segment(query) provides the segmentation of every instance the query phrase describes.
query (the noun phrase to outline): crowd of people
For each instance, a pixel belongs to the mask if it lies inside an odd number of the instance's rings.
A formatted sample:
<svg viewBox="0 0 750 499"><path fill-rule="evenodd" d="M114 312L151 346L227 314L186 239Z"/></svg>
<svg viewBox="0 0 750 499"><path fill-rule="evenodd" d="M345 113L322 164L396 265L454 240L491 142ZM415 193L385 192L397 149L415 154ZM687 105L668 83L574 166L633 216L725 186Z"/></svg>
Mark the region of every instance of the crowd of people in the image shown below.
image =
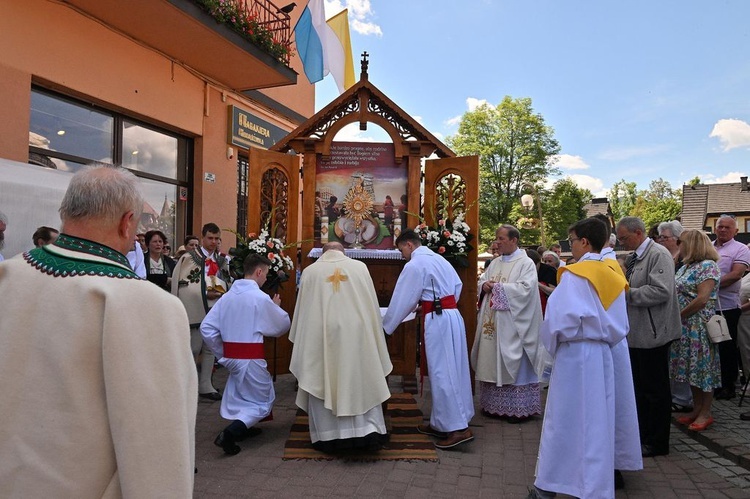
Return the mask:
<svg viewBox="0 0 750 499"><path fill-rule="evenodd" d="M464 285L455 269L443 257L423 246L419 234L405 229L394 242L406 261L383 314L366 264L348 257L340 242L326 243L321 257L301 273L293 319L282 309L280 296L263 291L272 261L254 253L243 261L243 277L230 275L227 256L220 251L221 229L213 222L204 225L199 236L188 236L173 260L167 236L158 230L135 234L143 201L134 175L114 167L89 167L75 174L61 206L62 231L42 226L31 236L35 248L0 265L0 293L7 297L2 306L0 362L9 367L8 403L0 407L0 454L20 457L32 449L45 459L24 458L23 470L6 460L0 463L0 483L11 479L19 495L93 496L103 490L147 496L163 489L187 497L193 485L196 404L199 397L221 403L219 412L229 423L213 441L229 456L241 452L239 443L260 433L258 423L273 418L274 386L265 361L264 338L288 335L293 344L290 369L298 382L296 405L308 414L311 445L322 452L375 452L387 444L389 431L385 411L390 394L387 377L393 368L385 341L414 310L421 315L425 330L421 341L430 378L431 414L415 431L434 437L437 449L459 449L475 439L470 423L475 414L472 386L477 381L480 414L518 425L544 414L536 479L528 497L546 498L562 492L577 497L614 497L615 488L625 486L620 470L641 470L644 458L668 454L671 417L697 432L713 425L712 400L735 398L739 372L750 348L750 248L734 239L738 229L733 215L722 215L717 222L715 243L702 231L683 228L678 221L664 221L649 232L640 218L624 217L612 228L606 217L585 218L568 228L571 258L563 260L561 246L523 250L519 229L506 223L497 228L491 247L493 257L480 276L476 330L473 345L468 345L464 319L457 305ZM717 312L726 318L732 340L714 344L705 323ZM146 315L171 318L167 321L144 321L134 330L125 301ZM216 362L229 373L223 394L212 383ZM0 212L0 250L10 220ZM25 403L32 386L38 404ZM548 389L545 409L541 399L546 382ZM83 465L85 476L70 471Z"/></svg>

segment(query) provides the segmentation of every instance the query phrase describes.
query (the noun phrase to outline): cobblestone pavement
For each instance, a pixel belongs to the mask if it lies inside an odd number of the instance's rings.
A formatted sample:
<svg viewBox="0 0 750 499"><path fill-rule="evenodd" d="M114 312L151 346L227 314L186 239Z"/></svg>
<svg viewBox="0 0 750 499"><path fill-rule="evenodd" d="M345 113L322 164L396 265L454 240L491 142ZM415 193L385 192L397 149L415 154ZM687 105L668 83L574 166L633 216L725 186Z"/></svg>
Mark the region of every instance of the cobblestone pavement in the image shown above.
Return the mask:
<svg viewBox="0 0 750 499"><path fill-rule="evenodd" d="M270 497L279 498L324 497L438 498L459 497L524 498L533 481L541 427L541 416L518 426L477 414L471 424L476 440L455 451L438 451L439 462L378 461L369 463L337 461L282 461L283 448L296 412L294 378L290 375L281 375L276 384L277 399L273 421L259 424L263 434L240 443L243 452L235 456L225 456L220 448L213 445L214 438L227 423L218 414L220 402L199 401L196 435L196 463L195 498L223 498ZM644 459L644 471L624 473L626 489L618 492L616 498L750 498L750 434L750 422L739 421L739 409L736 400L716 402L716 425L700 434L673 426L670 455ZM415 396L424 414L429 414L429 382L423 397ZM226 371L220 368L215 377L215 384L223 388Z"/></svg>

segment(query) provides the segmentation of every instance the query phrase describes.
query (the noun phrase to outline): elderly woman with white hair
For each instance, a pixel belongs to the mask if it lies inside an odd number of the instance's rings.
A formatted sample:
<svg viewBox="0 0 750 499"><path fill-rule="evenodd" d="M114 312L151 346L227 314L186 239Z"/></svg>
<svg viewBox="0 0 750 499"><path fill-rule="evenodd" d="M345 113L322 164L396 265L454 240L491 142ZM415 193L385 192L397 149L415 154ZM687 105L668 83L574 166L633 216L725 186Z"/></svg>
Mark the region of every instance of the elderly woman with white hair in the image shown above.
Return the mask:
<svg viewBox="0 0 750 499"><path fill-rule="evenodd" d="M675 273L683 265L679 250L680 236L684 229L680 222L676 220L669 221L660 223L657 228L658 235L656 238L656 242L667 248L672 255L675 264Z"/></svg>
<svg viewBox="0 0 750 499"><path fill-rule="evenodd" d="M542 253L541 262L552 267L556 270L560 267L560 257L554 252L549 250Z"/></svg>
<svg viewBox="0 0 750 499"><path fill-rule="evenodd" d="M675 273L684 265L680 251L680 237L684 230L680 222L675 220L660 223L657 227L657 236L654 241L666 248L672 255L675 265ZM673 412L691 412L693 409L693 402L692 393L688 382L671 380L672 404L672 408Z"/></svg>

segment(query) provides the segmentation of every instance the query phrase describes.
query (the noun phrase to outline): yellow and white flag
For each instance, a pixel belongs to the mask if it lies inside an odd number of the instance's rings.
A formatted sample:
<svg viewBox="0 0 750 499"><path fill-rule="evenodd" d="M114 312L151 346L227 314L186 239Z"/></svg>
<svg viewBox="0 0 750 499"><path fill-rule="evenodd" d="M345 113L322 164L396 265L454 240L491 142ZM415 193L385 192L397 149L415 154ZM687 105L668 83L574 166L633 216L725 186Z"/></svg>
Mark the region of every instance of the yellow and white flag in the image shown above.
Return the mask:
<svg viewBox="0 0 750 499"><path fill-rule="evenodd" d="M327 23L335 35L341 47L339 47L332 43L330 49L326 53L326 64L327 68L333 76L337 84L340 93L351 87L355 82L353 60L348 17L348 8L344 10L328 19Z"/></svg>

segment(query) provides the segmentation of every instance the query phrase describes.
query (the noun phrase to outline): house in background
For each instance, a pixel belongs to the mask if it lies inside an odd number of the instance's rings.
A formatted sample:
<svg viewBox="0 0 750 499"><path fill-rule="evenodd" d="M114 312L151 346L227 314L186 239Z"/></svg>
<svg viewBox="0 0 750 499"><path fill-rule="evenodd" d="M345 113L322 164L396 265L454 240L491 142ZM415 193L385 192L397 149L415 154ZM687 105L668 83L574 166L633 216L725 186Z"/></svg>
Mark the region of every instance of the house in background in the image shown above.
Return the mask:
<svg viewBox="0 0 750 499"><path fill-rule="evenodd" d="M602 214L606 216L610 222L610 227L614 229L615 223L614 218L608 198L604 197L605 198L594 198L583 207L586 217L591 217L595 215Z"/></svg>
<svg viewBox="0 0 750 499"><path fill-rule="evenodd" d="M739 232L735 239L745 243L750 242L750 185L748 185L748 177L744 176L736 183L683 185L683 191L681 222L684 228L699 229L713 235L716 222L721 214L730 214L736 217Z"/></svg>

